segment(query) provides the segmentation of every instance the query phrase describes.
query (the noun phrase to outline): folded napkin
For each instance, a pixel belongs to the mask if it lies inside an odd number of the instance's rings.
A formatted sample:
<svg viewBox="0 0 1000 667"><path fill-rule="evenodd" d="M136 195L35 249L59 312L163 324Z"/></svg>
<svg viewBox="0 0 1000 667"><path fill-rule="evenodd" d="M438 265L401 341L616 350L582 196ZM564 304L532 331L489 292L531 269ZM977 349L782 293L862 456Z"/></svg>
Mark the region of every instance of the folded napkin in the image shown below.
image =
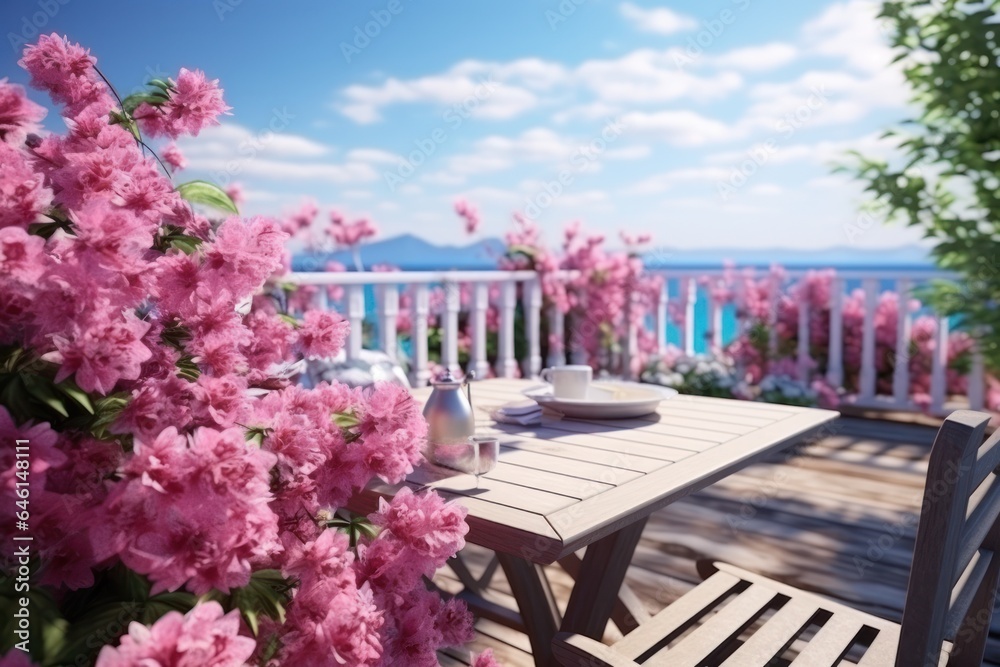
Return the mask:
<svg viewBox="0 0 1000 667"><path fill-rule="evenodd" d="M491 411L490 415L496 422L523 425L536 425L541 423L542 409L535 401L528 400L506 404Z"/></svg>

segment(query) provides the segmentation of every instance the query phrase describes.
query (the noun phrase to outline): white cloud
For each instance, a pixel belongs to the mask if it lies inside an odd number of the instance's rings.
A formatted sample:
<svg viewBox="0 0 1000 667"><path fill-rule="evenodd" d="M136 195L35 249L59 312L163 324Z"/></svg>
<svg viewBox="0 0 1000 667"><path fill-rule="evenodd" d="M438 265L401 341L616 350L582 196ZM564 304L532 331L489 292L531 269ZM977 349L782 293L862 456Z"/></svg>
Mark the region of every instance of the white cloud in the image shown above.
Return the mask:
<svg viewBox="0 0 1000 667"><path fill-rule="evenodd" d="M398 164L404 161L402 157L394 153L380 149L372 148L360 148L351 150L345 155L348 160L378 164Z"/></svg>
<svg viewBox="0 0 1000 667"><path fill-rule="evenodd" d="M650 147L646 145L634 145L618 148L608 149L604 155L608 160L635 160L644 158L649 156L652 152Z"/></svg>
<svg viewBox="0 0 1000 667"><path fill-rule="evenodd" d="M631 2L623 2L619 8L622 16L628 20L636 30L663 35L669 35L696 28L698 24L694 18L680 14L666 7L661 7L646 9L638 6Z"/></svg>
<svg viewBox="0 0 1000 667"><path fill-rule="evenodd" d="M575 71L575 79L584 87L590 89L602 102L610 104L632 104L662 102L681 99L690 99L696 101L709 101L721 98L742 87L743 79L738 73L731 71L721 71L707 76L698 76L678 67L674 59L675 51L659 51L648 49L639 49L616 59L596 59L583 62Z"/></svg>
<svg viewBox="0 0 1000 667"><path fill-rule="evenodd" d="M734 138L736 132L726 124L700 115L692 111L680 110L676 111L662 111L650 113L642 112L634 112L626 114L620 120L626 134L639 134L658 139L675 146L695 146L709 143L725 141Z"/></svg>
<svg viewBox="0 0 1000 667"><path fill-rule="evenodd" d="M861 71L874 72L890 65L892 53L883 30L883 25L877 17L881 3L865 0L849 0L830 4L817 18L806 23L802 29L803 43L810 52L838 59Z"/></svg>
<svg viewBox="0 0 1000 667"><path fill-rule="evenodd" d="M274 132L268 129L256 131L235 123L225 123L202 130L197 138L185 138L178 141L178 146L187 158L224 153L237 157L243 157L249 155L273 158L289 158L318 157L330 153L331 149L325 145L303 136L281 132Z"/></svg>
<svg viewBox="0 0 1000 667"><path fill-rule="evenodd" d="M620 106L601 101L597 101L569 107L552 115L553 122L563 124L569 121L578 119L587 120L594 120L612 117L620 111Z"/></svg>
<svg viewBox="0 0 1000 667"><path fill-rule="evenodd" d="M748 187L747 192L754 195L771 196L775 196L784 193L785 189L778 185L771 183L760 183Z"/></svg>
<svg viewBox="0 0 1000 667"><path fill-rule="evenodd" d="M704 166L700 167L689 167L675 169L648 177L624 189L623 194L630 195L645 195L662 193L680 184L713 184L728 178L731 172L728 168Z"/></svg>
<svg viewBox="0 0 1000 667"><path fill-rule="evenodd" d="M478 61L462 61L444 73L407 80L391 78L377 86L351 85L344 89L334 107L347 117L360 124L369 124L382 119L382 109L395 104L408 103L421 103L449 107L463 118L470 116L491 119L507 119L518 115L538 105L539 101L533 90L546 90L565 76L563 66L538 59L524 59L501 64Z"/></svg>
<svg viewBox="0 0 1000 667"><path fill-rule="evenodd" d="M766 44L734 49L713 59L712 63L717 66L753 72L759 72L777 68L785 65L795 60L799 52L794 46L781 42L773 42Z"/></svg>

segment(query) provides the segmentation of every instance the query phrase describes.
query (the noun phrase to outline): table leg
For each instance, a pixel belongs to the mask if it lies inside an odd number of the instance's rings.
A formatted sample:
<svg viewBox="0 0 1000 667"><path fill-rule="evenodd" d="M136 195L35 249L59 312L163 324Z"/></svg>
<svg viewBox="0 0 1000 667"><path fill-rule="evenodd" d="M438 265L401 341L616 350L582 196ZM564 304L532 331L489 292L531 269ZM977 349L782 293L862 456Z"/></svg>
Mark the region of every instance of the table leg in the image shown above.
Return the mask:
<svg viewBox="0 0 1000 667"><path fill-rule="evenodd" d="M530 642L535 663L539 667L548 667L553 664L551 644L559 625L559 611L542 566L511 555L498 552L497 557L504 571L516 601Z"/></svg>
<svg viewBox="0 0 1000 667"><path fill-rule="evenodd" d="M600 641L614 609L619 600L619 592L646 522L643 518L599 540L588 546L577 576L560 630L584 635Z"/></svg>

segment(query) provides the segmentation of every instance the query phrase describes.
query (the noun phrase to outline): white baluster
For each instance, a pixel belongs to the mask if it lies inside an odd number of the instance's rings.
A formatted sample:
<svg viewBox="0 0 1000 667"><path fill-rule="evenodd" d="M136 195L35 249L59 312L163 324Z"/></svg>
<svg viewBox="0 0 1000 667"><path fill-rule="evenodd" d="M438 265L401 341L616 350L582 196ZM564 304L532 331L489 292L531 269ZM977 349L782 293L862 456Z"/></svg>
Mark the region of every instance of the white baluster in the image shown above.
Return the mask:
<svg viewBox="0 0 1000 667"><path fill-rule="evenodd" d="M809 308L807 299L804 294L799 296L798 311L798 318L797 367L800 381L808 381L810 377L811 359L809 345L809 337L810 333L809 324Z"/></svg>
<svg viewBox="0 0 1000 667"><path fill-rule="evenodd" d="M514 377L518 365L514 355L514 326L516 303L516 283L509 279L501 284L500 330L499 335L498 356L496 366L496 374L500 377Z"/></svg>
<svg viewBox="0 0 1000 667"><path fill-rule="evenodd" d="M968 394L969 408L972 410L982 410L985 403L985 375L984 362L981 351L977 343L972 350L972 363L968 379Z"/></svg>
<svg viewBox="0 0 1000 667"><path fill-rule="evenodd" d="M931 380L931 409L934 414L939 414L943 411L946 389L946 372L948 361L949 322L946 316L940 315L938 321L934 352L932 357Z"/></svg>
<svg viewBox="0 0 1000 667"><path fill-rule="evenodd" d="M461 373L461 368L458 361L458 319L460 308L460 284L447 279L443 285L445 296L445 307L443 315L442 356L442 365L454 374Z"/></svg>
<svg viewBox="0 0 1000 667"><path fill-rule="evenodd" d="M481 282L472 284L473 292L473 298L471 318L472 348L471 352L470 367L480 379L485 378L489 375L489 365L487 357L487 318L489 291L489 284Z"/></svg>
<svg viewBox="0 0 1000 667"><path fill-rule="evenodd" d="M687 278L684 287L686 291L684 339L684 346L685 352L688 356L695 354L695 309L698 296L698 287L695 278Z"/></svg>
<svg viewBox="0 0 1000 667"><path fill-rule="evenodd" d="M782 288L781 281L776 275L772 274L769 280L769 296L768 331L769 335L768 342L768 347L769 353L773 356L777 350L777 329L776 325L778 316L779 302L782 296L781 291Z"/></svg>
<svg viewBox="0 0 1000 667"><path fill-rule="evenodd" d="M639 296L637 292L630 290L626 296L626 308L624 313L626 330L622 344L620 366L623 379L630 380L634 378L632 367L633 357L638 354L638 329L633 320L633 315L638 307Z"/></svg>
<svg viewBox="0 0 1000 667"><path fill-rule="evenodd" d="M380 347L391 359L396 360L398 355L397 350L398 343L397 338L397 324L399 309L399 297L398 286L394 284L379 285L379 327Z"/></svg>
<svg viewBox="0 0 1000 667"><path fill-rule="evenodd" d="M348 285L347 289L347 311L350 327L347 346L345 352L347 360L354 360L358 358L362 349L363 339L363 326L365 311L365 297L363 285Z"/></svg>
<svg viewBox="0 0 1000 667"><path fill-rule="evenodd" d="M431 375L428 366L428 325L427 320L429 312L429 292L427 284L414 284L413 289L411 340L411 353L412 357L411 380L413 386L418 388L426 386Z"/></svg>
<svg viewBox="0 0 1000 667"><path fill-rule="evenodd" d="M555 303L551 303L548 308L549 336L549 344L546 365L552 367L565 364L566 361L564 339L565 341L565 315Z"/></svg>
<svg viewBox="0 0 1000 667"><path fill-rule="evenodd" d="M877 303L877 280L869 278L863 281L865 300L862 341L862 356L860 374L860 395L861 399L870 401L874 398L876 385L875 348L875 327L874 322Z"/></svg>
<svg viewBox="0 0 1000 667"><path fill-rule="evenodd" d="M908 405L909 401L910 377L909 372L910 354L911 316L909 308L910 292L910 282L905 279L897 280L898 305L897 328L897 337L895 347L895 359L893 375L893 394L895 403L901 407Z"/></svg>
<svg viewBox="0 0 1000 667"><path fill-rule="evenodd" d="M709 293L709 320L711 323L711 345L714 350L718 350L722 348L723 307L716 302Z"/></svg>
<svg viewBox="0 0 1000 667"><path fill-rule="evenodd" d="M831 386L838 388L843 385L843 331L842 308L844 284L842 278L834 277L831 284L830 307L829 356L828 360L827 379Z"/></svg>
<svg viewBox="0 0 1000 667"><path fill-rule="evenodd" d="M542 293L540 279L537 277L524 283L523 303L525 316L524 323L528 346L528 357L524 361L522 372L525 377L536 379L541 371L542 362L540 345Z"/></svg>
<svg viewBox="0 0 1000 667"><path fill-rule="evenodd" d="M659 290L657 308L655 321L656 325L657 341L657 348L660 355L666 354L667 343L668 311L669 298L668 291L668 279L664 274L662 283Z"/></svg>

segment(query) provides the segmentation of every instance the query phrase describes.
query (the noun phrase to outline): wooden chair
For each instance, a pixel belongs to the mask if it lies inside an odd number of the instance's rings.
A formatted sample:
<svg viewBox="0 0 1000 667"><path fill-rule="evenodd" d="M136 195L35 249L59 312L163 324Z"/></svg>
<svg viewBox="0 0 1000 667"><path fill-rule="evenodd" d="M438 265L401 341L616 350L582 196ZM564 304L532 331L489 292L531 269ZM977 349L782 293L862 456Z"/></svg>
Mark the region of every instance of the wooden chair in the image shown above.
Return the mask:
<svg viewBox="0 0 1000 667"><path fill-rule="evenodd" d="M565 666L594 667L712 666L741 667L788 665L806 667L854 664L864 667L979 667L985 648L1000 571L1000 483L996 474L1000 459L1000 430L982 444L989 415L961 410L948 417L937 434L932 450L901 625L728 565L699 563L699 571L705 581L611 646L578 634L559 633L553 644L555 657Z"/></svg>

